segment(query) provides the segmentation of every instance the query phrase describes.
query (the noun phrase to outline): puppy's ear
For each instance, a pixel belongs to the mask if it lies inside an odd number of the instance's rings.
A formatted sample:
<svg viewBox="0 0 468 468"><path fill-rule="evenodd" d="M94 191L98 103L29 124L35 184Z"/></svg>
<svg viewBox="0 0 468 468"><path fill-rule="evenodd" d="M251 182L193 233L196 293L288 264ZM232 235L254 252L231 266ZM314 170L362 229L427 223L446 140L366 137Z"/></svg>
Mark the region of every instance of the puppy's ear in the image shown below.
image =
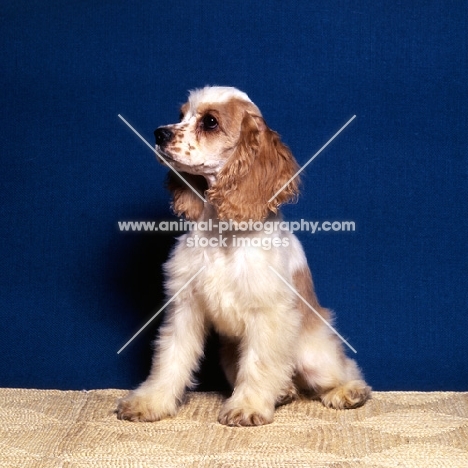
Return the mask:
<svg viewBox="0 0 468 468"><path fill-rule="evenodd" d="M276 213L279 205L290 201L298 195L298 187L299 181L297 177L290 181L287 186L282 188L298 170L298 166L288 147L282 143L278 134L267 127L262 118L246 112L243 118L240 135L235 151L220 172L215 184L207 193L209 200L217 209L219 219L231 219L235 221L264 220L270 212Z"/></svg>
<svg viewBox="0 0 468 468"><path fill-rule="evenodd" d="M201 198L196 195L191 188L186 185L177 175L171 171L168 173L166 185L168 189L172 192L173 198L171 205L171 207L176 215L183 216L189 220L198 220L204 208L204 203ZM205 178L202 176L194 175L186 173L181 173L182 177L195 189L203 196L204 193L207 188L207 184Z"/></svg>

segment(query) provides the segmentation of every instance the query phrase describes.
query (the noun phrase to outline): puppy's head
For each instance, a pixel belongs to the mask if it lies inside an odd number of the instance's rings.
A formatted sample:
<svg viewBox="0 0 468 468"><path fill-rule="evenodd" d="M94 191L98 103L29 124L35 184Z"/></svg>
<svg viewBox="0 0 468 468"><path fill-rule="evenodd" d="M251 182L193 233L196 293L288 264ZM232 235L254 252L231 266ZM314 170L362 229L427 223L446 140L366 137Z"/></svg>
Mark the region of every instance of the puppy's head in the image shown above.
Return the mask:
<svg viewBox="0 0 468 468"><path fill-rule="evenodd" d="M276 212L279 205L293 199L298 193L298 179L296 178L283 187L295 173L298 167L290 151L280 140L279 135L268 128L257 106L242 92L234 88L216 87L207 87L191 92L187 103L181 107L181 122L157 128L155 132L157 149L174 168L184 176L190 184L205 193L207 200L216 208L219 219L240 221L245 220L263 220L272 212ZM203 201L172 172L169 177L169 188L174 194L173 207L176 213L197 220L203 209Z"/></svg>

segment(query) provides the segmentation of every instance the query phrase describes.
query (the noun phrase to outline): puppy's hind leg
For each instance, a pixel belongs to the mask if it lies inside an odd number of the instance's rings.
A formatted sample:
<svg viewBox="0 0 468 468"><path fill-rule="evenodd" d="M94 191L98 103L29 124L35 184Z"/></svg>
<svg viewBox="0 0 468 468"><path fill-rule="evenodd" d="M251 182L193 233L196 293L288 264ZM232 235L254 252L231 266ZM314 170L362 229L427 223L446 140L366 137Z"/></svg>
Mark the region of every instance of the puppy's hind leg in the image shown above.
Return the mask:
<svg viewBox="0 0 468 468"><path fill-rule="evenodd" d="M315 293L310 270L304 268L295 275L295 286L307 303L298 300L297 306L302 316L302 323L301 332L296 350L296 380L300 386L313 391L318 395L325 406L337 409L354 408L362 405L370 397L371 389L365 382L358 367L354 361L346 357L342 344L338 337L327 325L331 323L332 319L330 311L320 306Z"/></svg>
<svg viewBox="0 0 468 468"><path fill-rule="evenodd" d="M363 405L370 396L372 390L365 382L355 361L346 357L339 339L325 325L313 330L304 330L301 336L297 364L296 368L301 385L315 392L326 407L337 409L346 409L355 408Z"/></svg>

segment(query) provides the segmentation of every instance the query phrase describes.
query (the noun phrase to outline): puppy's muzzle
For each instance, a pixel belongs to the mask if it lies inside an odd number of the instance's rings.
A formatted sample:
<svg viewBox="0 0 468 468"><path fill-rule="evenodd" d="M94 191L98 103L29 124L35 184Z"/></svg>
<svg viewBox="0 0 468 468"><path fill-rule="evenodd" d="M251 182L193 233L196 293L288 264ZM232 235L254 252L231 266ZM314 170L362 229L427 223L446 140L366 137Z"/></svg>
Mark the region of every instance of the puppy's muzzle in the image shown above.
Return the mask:
<svg viewBox="0 0 468 468"><path fill-rule="evenodd" d="M172 131L165 127L158 127L154 132L154 133L156 140L156 144L161 147L164 147L166 144L170 142L174 135Z"/></svg>

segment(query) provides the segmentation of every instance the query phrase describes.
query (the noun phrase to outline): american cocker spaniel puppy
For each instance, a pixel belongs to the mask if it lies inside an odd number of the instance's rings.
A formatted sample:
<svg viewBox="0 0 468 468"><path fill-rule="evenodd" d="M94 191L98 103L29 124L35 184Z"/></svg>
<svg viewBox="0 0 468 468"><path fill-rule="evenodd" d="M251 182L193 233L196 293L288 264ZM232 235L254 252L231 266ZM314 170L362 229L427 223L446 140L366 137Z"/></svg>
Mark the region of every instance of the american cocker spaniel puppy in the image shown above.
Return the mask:
<svg viewBox="0 0 468 468"><path fill-rule="evenodd" d="M187 103L181 107L181 122L157 128L156 133L156 149L185 180L190 187L171 172L169 176L169 188L172 192L174 213L199 223L193 230L181 236L165 267L167 296L172 298L157 340L151 372L147 380L118 403L118 418L134 421L155 421L175 415L187 387L194 386L193 376L203 354L205 335L213 327L222 339L221 364L233 389L232 396L225 401L218 418L220 423L233 426L263 425L273 421L275 406L293 399L301 389L315 394L327 407L339 409L359 407L368 399L370 392L355 362L345 355L341 341L326 324L332 320L330 311L319 305L304 252L296 236L278 227L267 230L258 228L259 224L281 220L278 208L298 195L298 177L284 186L297 172L298 166L290 151L281 141L279 135L267 126L258 107L242 91L227 87L208 87L191 92ZM213 226L231 226L221 234L215 229L200 229L201 221L211 221ZM205 203L192 189L196 189L205 199Z"/></svg>

